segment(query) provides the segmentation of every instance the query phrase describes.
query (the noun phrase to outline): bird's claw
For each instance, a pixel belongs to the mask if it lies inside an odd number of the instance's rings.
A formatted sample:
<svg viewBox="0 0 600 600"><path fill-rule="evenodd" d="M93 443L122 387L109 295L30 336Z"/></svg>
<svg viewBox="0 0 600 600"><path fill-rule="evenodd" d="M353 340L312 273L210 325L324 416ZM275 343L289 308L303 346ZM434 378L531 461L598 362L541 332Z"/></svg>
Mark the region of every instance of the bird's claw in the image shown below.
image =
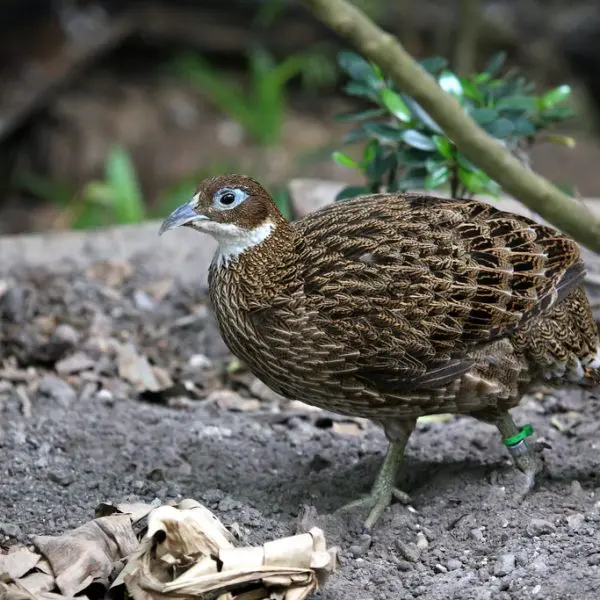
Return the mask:
<svg viewBox="0 0 600 600"><path fill-rule="evenodd" d="M369 514L364 523L365 529L371 529L381 517L387 507L391 505L394 499L404 504L408 504L411 500L409 495L405 492L397 488L390 489L375 489L369 494L347 504L340 508L337 512L344 512L356 509L368 510Z"/></svg>

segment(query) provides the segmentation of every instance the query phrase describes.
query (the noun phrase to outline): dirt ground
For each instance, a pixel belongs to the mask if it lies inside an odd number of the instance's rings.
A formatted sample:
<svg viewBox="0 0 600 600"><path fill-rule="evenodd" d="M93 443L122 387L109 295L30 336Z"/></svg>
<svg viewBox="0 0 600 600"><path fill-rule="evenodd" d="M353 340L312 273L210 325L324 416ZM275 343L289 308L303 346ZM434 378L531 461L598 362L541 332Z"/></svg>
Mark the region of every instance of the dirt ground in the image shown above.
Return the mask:
<svg viewBox="0 0 600 600"><path fill-rule="evenodd" d="M294 533L300 515L324 528L328 541L341 547L340 568L316 597L329 600L424 599L432 600L593 599L600 597L600 398L567 389L528 397L514 413L520 423L532 423L544 447L541 451L545 467L537 490L518 507L510 498L518 481L494 428L463 418L420 424L407 449L408 461L400 485L412 495L412 505L394 504L371 533L362 531L363 514L334 512L369 488L385 448L384 435L372 425L316 411L273 395L232 361L218 335L203 288L154 277L147 269L127 263L99 264L85 272L50 273L38 269L0 278L0 546L29 541L33 534L56 534L91 519L99 501L163 500L190 497L205 503L226 525L237 521L247 542L254 543ZM317 514L306 517L306 507L313 507Z"/></svg>

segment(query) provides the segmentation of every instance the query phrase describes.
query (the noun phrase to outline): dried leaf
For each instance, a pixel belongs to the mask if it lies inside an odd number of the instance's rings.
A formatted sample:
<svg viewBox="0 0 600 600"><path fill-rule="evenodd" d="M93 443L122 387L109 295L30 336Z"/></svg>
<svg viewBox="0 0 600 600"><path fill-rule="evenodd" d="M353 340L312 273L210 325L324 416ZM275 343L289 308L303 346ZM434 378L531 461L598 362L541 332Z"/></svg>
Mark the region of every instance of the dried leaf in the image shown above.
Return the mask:
<svg viewBox="0 0 600 600"><path fill-rule="evenodd" d="M202 505L192 500L183 500L177 507L163 506L150 513L148 520L148 531L136 555L132 556L112 587L125 583L129 594L136 600L188 600L207 596L221 600L303 600L313 591L323 584L337 563L337 548L327 548L323 532L315 527L307 533L268 542L261 547L233 547L233 537L215 516ZM247 590L236 594L241 585ZM253 587L252 591L247 591L249 583Z"/></svg>
<svg viewBox="0 0 600 600"><path fill-rule="evenodd" d="M151 391L156 392L161 389L158 382L146 357L138 354L134 345L130 343L119 345L118 354L118 364L119 376L132 384L138 392Z"/></svg>
<svg viewBox="0 0 600 600"><path fill-rule="evenodd" d="M40 560L41 556L31 551L25 547L18 547L13 549L7 554L0 555L0 575L6 574L10 578L14 580L18 579L33 569Z"/></svg>
<svg viewBox="0 0 600 600"><path fill-rule="evenodd" d="M56 585L65 596L72 596L85 589L94 581L107 582L115 562L128 555L136 549L138 544L128 515L117 514L107 517L102 517L87 523L76 529L59 536L36 536L32 542L48 560L56 577Z"/></svg>
<svg viewBox="0 0 600 600"><path fill-rule="evenodd" d="M353 422L336 422L334 421L332 425L332 430L343 435L358 436L364 435L364 431L357 423Z"/></svg>
<svg viewBox="0 0 600 600"><path fill-rule="evenodd" d="M118 287L122 286L124 282L132 276L134 272L134 268L132 264L128 262L120 260L108 260L97 263L88 270L86 274L89 279L100 281L112 287Z"/></svg>

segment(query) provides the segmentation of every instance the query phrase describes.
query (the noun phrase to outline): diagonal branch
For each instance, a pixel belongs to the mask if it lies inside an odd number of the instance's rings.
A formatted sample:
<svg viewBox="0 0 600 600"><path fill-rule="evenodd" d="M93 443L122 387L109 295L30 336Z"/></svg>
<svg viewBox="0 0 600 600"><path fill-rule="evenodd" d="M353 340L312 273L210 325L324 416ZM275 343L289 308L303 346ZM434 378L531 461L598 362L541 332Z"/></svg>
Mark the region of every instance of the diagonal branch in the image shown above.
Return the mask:
<svg viewBox="0 0 600 600"><path fill-rule="evenodd" d="M347 0L302 0L324 23L353 43L364 56L380 66L401 89L413 97L431 116L454 142L459 150L507 191L550 223L567 233L583 245L600 254L600 221L591 214L582 203L574 200L565 195L547 180L524 167L518 160L506 151L471 119L456 99L442 90L434 79L420 67L404 49L397 39L380 28Z"/></svg>

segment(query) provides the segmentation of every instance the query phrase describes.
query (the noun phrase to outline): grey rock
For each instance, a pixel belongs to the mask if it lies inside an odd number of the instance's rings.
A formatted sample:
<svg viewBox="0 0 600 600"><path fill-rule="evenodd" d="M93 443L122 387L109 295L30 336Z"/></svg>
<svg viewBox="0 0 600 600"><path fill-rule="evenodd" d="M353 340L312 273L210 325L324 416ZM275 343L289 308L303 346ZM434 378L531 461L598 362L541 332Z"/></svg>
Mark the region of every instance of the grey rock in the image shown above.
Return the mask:
<svg viewBox="0 0 600 600"><path fill-rule="evenodd" d="M21 528L17 525L12 523L0 521L0 534L2 534L9 537L18 538L22 537L22 532Z"/></svg>
<svg viewBox="0 0 600 600"><path fill-rule="evenodd" d="M441 564L436 564L434 567L434 572L439 574L446 573L448 572L448 568Z"/></svg>
<svg viewBox="0 0 600 600"><path fill-rule="evenodd" d="M460 560L456 559L451 559L446 562L446 566L448 570L452 571L457 570L462 568L462 564Z"/></svg>
<svg viewBox="0 0 600 600"><path fill-rule="evenodd" d="M52 334L52 340L56 342L60 342L72 345L73 346L78 342L80 338L80 334L75 328L70 325L65 323L66 324L61 324L56 327Z"/></svg>
<svg viewBox="0 0 600 600"><path fill-rule="evenodd" d="M47 475L48 479L64 487L67 487L75 481L75 476L72 471L59 469L49 471Z"/></svg>
<svg viewBox="0 0 600 600"><path fill-rule="evenodd" d="M45 375L40 382L38 388L38 392L42 395L56 401L64 407L68 407L76 398L76 393L72 386L62 379L53 375Z"/></svg>
<svg viewBox="0 0 600 600"><path fill-rule="evenodd" d="M556 526L548 520L533 518L529 523L527 527L527 533L530 537L534 537L548 534L552 533L556 531Z"/></svg>
<svg viewBox="0 0 600 600"><path fill-rule="evenodd" d="M399 559L396 563L399 570L402 571L409 571L413 568L413 564L411 562L401 559Z"/></svg>
<svg viewBox="0 0 600 600"><path fill-rule="evenodd" d="M407 561L415 563L419 561L420 557L420 552L415 544L406 543L398 539L396 541L396 547L404 559L408 560Z"/></svg>
<svg viewBox="0 0 600 600"><path fill-rule="evenodd" d="M55 368L58 373L64 375L73 374L92 369L96 364L94 360L93 360L83 352L77 352L68 356L55 364Z"/></svg>
<svg viewBox="0 0 600 600"><path fill-rule="evenodd" d="M507 575L511 573L515 568L516 562L516 558L514 554L510 553L506 553L499 556L496 561L493 568L493 575L497 577L502 577Z"/></svg>
<svg viewBox="0 0 600 600"><path fill-rule="evenodd" d="M580 513L576 513L566 517L566 521L569 532L574 533L578 533L583 527L585 520L585 516Z"/></svg>
<svg viewBox="0 0 600 600"><path fill-rule="evenodd" d="M548 567L546 563L540 558L538 558L533 562L531 563L530 568L537 572L539 574L543 574L547 572L548 571Z"/></svg>
<svg viewBox="0 0 600 600"><path fill-rule="evenodd" d="M356 558L365 555L368 551L372 543L372 538L369 534L364 534L359 538L358 543L352 545L349 550L352 555Z"/></svg>

